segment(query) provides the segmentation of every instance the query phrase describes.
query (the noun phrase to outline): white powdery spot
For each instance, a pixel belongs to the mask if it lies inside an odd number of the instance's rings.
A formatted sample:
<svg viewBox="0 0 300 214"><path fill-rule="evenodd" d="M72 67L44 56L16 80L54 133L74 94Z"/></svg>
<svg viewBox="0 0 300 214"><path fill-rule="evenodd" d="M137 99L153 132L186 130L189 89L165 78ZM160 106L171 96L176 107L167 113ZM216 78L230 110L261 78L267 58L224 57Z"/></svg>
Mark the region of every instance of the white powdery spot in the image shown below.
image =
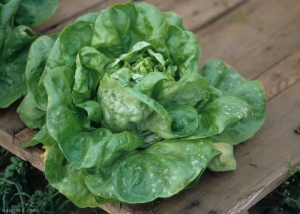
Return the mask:
<svg viewBox="0 0 300 214"><path fill-rule="evenodd" d="M192 163L193 167L197 167L195 166L199 165L200 162L198 160L194 160L190 163ZM204 159L204 156L201 156L201 159L203 157Z"/></svg>
<svg viewBox="0 0 300 214"><path fill-rule="evenodd" d="M152 177L153 179L154 175L153 173L149 173L151 179Z"/></svg>

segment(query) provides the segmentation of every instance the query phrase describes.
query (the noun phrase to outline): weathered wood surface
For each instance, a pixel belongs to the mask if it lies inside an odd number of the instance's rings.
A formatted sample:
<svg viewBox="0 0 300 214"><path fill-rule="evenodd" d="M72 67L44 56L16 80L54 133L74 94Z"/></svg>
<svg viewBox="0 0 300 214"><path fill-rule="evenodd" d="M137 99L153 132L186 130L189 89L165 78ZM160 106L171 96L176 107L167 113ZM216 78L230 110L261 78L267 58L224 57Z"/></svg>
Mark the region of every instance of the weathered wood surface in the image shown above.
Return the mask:
<svg viewBox="0 0 300 214"><path fill-rule="evenodd" d="M209 58L218 58L223 60L234 67L247 79L257 79L261 81L265 88L268 101L267 108L267 120L261 130L251 139L235 148L235 154L238 165L237 171L214 174L208 171L201 178L197 186L170 198L146 204L128 205L106 205L101 208L111 213L146 213L177 214L240 213L244 213L258 201L275 188L290 175L286 166L286 162L289 157L294 165L300 165L300 136L293 132L300 124L300 22L299 18L300 6L298 0L222 0L188 0L184 1L178 0L163 1L159 0L149 0L144 1L153 4L163 11L173 11L184 17L185 27L195 32L202 47L203 55L200 63ZM36 167L43 170L43 164L39 156L43 150L37 148L22 150L17 145L25 142L36 133L28 129L22 124L15 112L18 103L5 110L0 110L0 144L24 159L29 161ZM67 24L84 14L100 10L115 3L124 3L126 0L96 0L74 1L62 0L57 14L50 20L37 29L45 34L59 31Z"/></svg>
<svg viewBox="0 0 300 214"><path fill-rule="evenodd" d="M191 30L195 30L200 28L221 15L224 14L244 2L246 0L212 0L208 1L204 0L170 0L166 1L156 0L145 0L144 2L154 5L163 11L171 11L176 13L182 16L184 20L184 24L187 29ZM63 27L77 19L78 17L87 13L99 11L117 3L125 3L129 0L90 0L82 1L78 0L72 1L72 3L68 0L61 0L61 4L57 12L53 18L49 20L40 27L37 28L37 30L47 34L61 31Z"/></svg>

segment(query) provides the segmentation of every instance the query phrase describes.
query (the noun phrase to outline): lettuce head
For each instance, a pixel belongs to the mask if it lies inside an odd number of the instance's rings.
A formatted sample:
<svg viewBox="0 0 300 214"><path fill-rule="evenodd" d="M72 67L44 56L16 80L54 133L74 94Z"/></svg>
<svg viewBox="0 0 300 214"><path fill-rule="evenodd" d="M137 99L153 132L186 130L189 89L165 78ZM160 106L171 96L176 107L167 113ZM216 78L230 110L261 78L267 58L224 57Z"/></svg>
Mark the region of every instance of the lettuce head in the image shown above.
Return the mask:
<svg viewBox="0 0 300 214"><path fill-rule="evenodd" d="M199 68L198 63L201 52L196 36L182 27L182 18L172 13L165 13L146 3L132 2L125 4L117 4L97 13L87 14L66 27L58 36L42 36L35 41L30 49L26 72L28 87L28 93L18 109L21 119L31 128L39 128L37 135L24 146L32 146L40 142L48 147L45 162L45 174L50 183L80 207L93 207L108 203L144 203L159 198L169 197L195 184L207 167L216 171L233 170L237 166L232 152L235 145L248 139L263 125L265 117L265 95L261 84L256 81L246 81L235 70L219 60L210 60Z"/></svg>

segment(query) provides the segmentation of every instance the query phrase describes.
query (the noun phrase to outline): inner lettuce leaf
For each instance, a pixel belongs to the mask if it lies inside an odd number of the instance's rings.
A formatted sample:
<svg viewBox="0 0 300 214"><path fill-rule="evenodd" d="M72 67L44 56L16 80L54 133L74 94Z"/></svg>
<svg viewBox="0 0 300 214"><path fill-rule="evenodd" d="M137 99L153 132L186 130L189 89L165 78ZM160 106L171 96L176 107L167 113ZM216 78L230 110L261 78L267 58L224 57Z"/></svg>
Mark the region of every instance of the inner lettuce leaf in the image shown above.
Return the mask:
<svg viewBox="0 0 300 214"><path fill-rule="evenodd" d="M206 168L216 171L233 170L237 166L233 155L233 146L251 137L261 126L265 117L265 104L264 91L259 83L246 81L232 69L225 66L219 60L209 61L199 70L198 63L201 52L196 36L182 27L182 19L177 14L161 12L151 5L139 2L132 2L124 4L117 4L97 13L87 14L66 27L59 35L41 36L31 46L27 64L26 75L29 92L18 109L21 118L28 127L41 129L36 136L22 147L32 146L41 143L48 147L45 162L45 174L50 183L79 207L93 207L108 203L145 203L156 199L169 197L195 185ZM251 128L245 129L248 124Z"/></svg>

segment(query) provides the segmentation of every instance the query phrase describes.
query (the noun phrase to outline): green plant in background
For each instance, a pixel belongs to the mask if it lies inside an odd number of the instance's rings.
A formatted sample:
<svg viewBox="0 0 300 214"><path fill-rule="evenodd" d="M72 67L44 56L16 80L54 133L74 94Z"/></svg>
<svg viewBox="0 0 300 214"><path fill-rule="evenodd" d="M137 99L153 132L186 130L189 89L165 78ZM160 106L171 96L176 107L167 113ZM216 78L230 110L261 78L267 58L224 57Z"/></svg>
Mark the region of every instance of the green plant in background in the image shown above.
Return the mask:
<svg viewBox="0 0 300 214"><path fill-rule="evenodd" d="M6 150L2 147L0 147L0 166L3 166L3 157L6 155L7 151L8 150Z"/></svg>
<svg viewBox="0 0 300 214"><path fill-rule="evenodd" d="M268 211L267 214L293 214L300 213L300 166L293 167L291 164L291 160L289 159L288 158L287 165L287 166L292 176L292 177L285 181L275 192L275 194L279 194L279 198L281 198L278 203L278 206L275 207Z"/></svg>
<svg viewBox="0 0 300 214"><path fill-rule="evenodd" d="M239 10L234 17L235 20L237 21L241 21L245 20L247 16L247 12L240 10Z"/></svg>
<svg viewBox="0 0 300 214"><path fill-rule="evenodd" d="M0 213L10 213L17 214L21 213L32 214L42 213L47 214L75 214L80 213L89 214L106 213L99 208L95 209L81 209L77 207L48 183L45 179L43 173L35 168L31 167L29 163L24 161L10 153L2 147L0 147Z"/></svg>
<svg viewBox="0 0 300 214"><path fill-rule="evenodd" d="M9 213L49 213L54 214L64 210L68 204L70 206L70 201L68 200L56 190L49 185L43 184L40 183L42 179L38 179L38 174L42 174L41 173L31 169L30 165L19 158L15 156L10 158L11 162L7 165L4 165L4 160L9 153L5 149L0 147L0 206L0 212ZM73 212L70 211L66 213L75 213L78 208L73 208Z"/></svg>
<svg viewBox="0 0 300 214"><path fill-rule="evenodd" d="M233 146L253 136L265 120L266 99L262 85L257 81L248 81L241 77L233 68L218 60L208 60L199 70L198 63L201 52L196 36L182 27L182 18L175 14L161 12L151 5L139 2L133 2L125 4L117 4L101 12L84 15L68 26L58 35L38 37L32 45L29 54L26 71L28 92L18 109L21 118L28 127L41 129L37 135L24 146L32 146L41 143L47 146L47 156L45 162L45 175L51 184L80 207L94 207L107 203L142 203L151 201L159 197L164 198L169 197L188 187L195 185L206 168L216 171L235 170L236 164L233 154Z"/></svg>
<svg viewBox="0 0 300 214"><path fill-rule="evenodd" d="M29 48L32 43L39 35L30 28L31 26L35 26L43 22L51 16L56 10L58 6L58 0L42 0L38 1L32 0L0 0L0 98L0 109L8 107L12 103L26 93L27 89L25 74L25 70Z"/></svg>

